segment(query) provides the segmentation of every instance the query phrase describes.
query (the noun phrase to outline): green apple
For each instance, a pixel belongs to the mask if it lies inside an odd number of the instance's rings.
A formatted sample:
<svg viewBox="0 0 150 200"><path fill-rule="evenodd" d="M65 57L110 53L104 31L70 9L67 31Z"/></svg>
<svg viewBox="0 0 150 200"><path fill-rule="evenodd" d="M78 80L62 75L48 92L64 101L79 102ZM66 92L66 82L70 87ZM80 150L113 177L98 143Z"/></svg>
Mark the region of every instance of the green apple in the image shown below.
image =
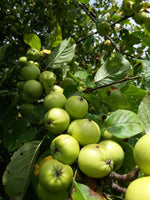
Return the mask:
<svg viewBox="0 0 150 200"><path fill-rule="evenodd" d="M147 18L147 13L144 11L140 11L142 12L137 12L133 17L133 18L137 24L141 25L145 23Z"/></svg>
<svg viewBox="0 0 150 200"><path fill-rule="evenodd" d="M144 173L144 174L149 175L150 175L150 134L145 134L147 135L142 136L137 142L134 147L134 152L133 150L134 158L136 163L139 167Z"/></svg>
<svg viewBox="0 0 150 200"><path fill-rule="evenodd" d="M114 169L112 170L117 170L122 166L124 159L124 152L121 146L116 142L112 140L104 140L99 143L99 144L103 146L105 149L106 147L106 151L108 151L110 155L111 160L113 160L114 164Z"/></svg>
<svg viewBox="0 0 150 200"><path fill-rule="evenodd" d="M85 145L93 143L97 143L99 140L101 136L101 132L99 127L97 123L92 120L88 119L75 119L77 120L73 120L69 125L67 131L67 133L73 137L78 141L81 146L85 146Z"/></svg>
<svg viewBox="0 0 150 200"><path fill-rule="evenodd" d="M40 82L36 80L28 80L28 82L27 80L23 86L23 91L22 91L24 96L28 98L30 99L34 99L33 100L32 102L36 100L41 96L43 92L43 88ZM22 98L26 99L24 97Z"/></svg>
<svg viewBox="0 0 150 200"><path fill-rule="evenodd" d="M108 35L111 31L111 27L109 23L104 21L103 21L97 24L97 32L98 32L100 36L104 36Z"/></svg>
<svg viewBox="0 0 150 200"><path fill-rule="evenodd" d="M111 42L110 40L106 40L104 43L104 49L109 52L112 52L114 48L114 47Z"/></svg>
<svg viewBox="0 0 150 200"><path fill-rule="evenodd" d="M41 185L42 184L38 183L36 191L38 199L41 200L63 200L67 198L68 194L67 190L66 189L61 191L57 192L46 191Z"/></svg>
<svg viewBox="0 0 150 200"><path fill-rule="evenodd" d="M75 84L75 81L70 77L65 77L62 82L62 83L63 88L67 87L66 86Z"/></svg>
<svg viewBox="0 0 150 200"><path fill-rule="evenodd" d="M44 119L45 126L50 133L59 134L63 133L67 128L70 122L70 118L68 114L64 109L60 108L53 108L51 109L45 114Z"/></svg>
<svg viewBox="0 0 150 200"><path fill-rule="evenodd" d="M22 115L27 116L31 115L33 110L34 106L33 104L29 104L25 103L21 105L20 106L20 111Z"/></svg>
<svg viewBox="0 0 150 200"><path fill-rule="evenodd" d="M86 175L93 178L102 178L108 175L113 169L113 162L111 159L109 154L103 146L99 144L90 144L85 146L80 150L78 158L78 165L81 171Z"/></svg>
<svg viewBox="0 0 150 200"><path fill-rule="evenodd" d="M44 107L47 111L51 109L52 108L63 108L65 104L66 100L66 98L62 93L56 92L52 92L48 94L45 98L43 103L44 105Z"/></svg>
<svg viewBox="0 0 150 200"><path fill-rule="evenodd" d="M62 134L53 139L53 140L50 145L50 152L53 158L65 164L69 164L70 165L74 163L78 156L79 152L80 149L79 144L76 139L75 139L71 136L67 134Z"/></svg>
<svg viewBox="0 0 150 200"><path fill-rule="evenodd" d="M65 109L73 119L82 118L85 116L88 111L88 104L85 98L84 98L80 96L72 96L68 98L65 104Z"/></svg>
<svg viewBox="0 0 150 200"><path fill-rule="evenodd" d="M150 176L146 176L148 177L142 177L135 180L131 182L127 188L125 195L125 200L150 200Z"/></svg>
<svg viewBox="0 0 150 200"><path fill-rule="evenodd" d="M46 160L41 166L39 170L39 181L41 185L44 189L48 191L55 192L61 191L66 189L69 188L70 184L72 183L73 177L73 171L70 165L64 164L60 162L55 159L48 159L50 160Z"/></svg>
<svg viewBox="0 0 150 200"><path fill-rule="evenodd" d="M40 71L39 67L35 66L37 65L31 64L29 65L28 65L22 68L21 73L22 76L25 81L30 80L34 80L38 79L40 75Z"/></svg>
<svg viewBox="0 0 150 200"><path fill-rule="evenodd" d="M34 48L30 48L27 52L27 56L28 60L32 60L35 61L39 60L39 59L41 56L40 50L39 52L38 50Z"/></svg>
<svg viewBox="0 0 150 200"><path fill-rule="evenodd" d="M123 0L122 7L123 8L121 8L124 14L125 15L129 16L133 14L134 12L134 2L131 0Z"/></svg>
<svg viewBox="0 0 150 200"><path fill-rule="evenodd" d="M56 92L63 93L63 88L58 85L56 85L56 84L52 86L50 90L50 92Z"/></svg>
<svg viewBox="0 0 150 200"><path fill-rule="evenodd" d="M51 71L45 71L41 73L39 79L39 80L42 84L45 90L45 91L47 95L50 91L50 87L52 87L56 81L56 77L54 73Z"/></svg>
<svg viewBox="0 0 150 200"><path fill-rule="evenodd" d="M20 64L25 65L27 62L27 57L26 56L23 56L19 57L19 62Z"/></svg>

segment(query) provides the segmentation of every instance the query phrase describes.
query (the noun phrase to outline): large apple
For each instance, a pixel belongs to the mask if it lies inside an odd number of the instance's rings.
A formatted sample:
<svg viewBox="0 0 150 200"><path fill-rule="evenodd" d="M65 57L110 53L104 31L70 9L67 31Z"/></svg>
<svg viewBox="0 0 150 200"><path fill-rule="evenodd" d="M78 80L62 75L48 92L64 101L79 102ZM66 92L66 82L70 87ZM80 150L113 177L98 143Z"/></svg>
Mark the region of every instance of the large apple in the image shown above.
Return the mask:
<svg viewBox="0 0 150 200"><path fill-rule="evenodd" d="M124 152L121 146L116 142L112 140L104 140L99 143L99 144L103 146L105 149L106 147L106 151L108 151L110 155L111 160L113 160L114 164L114 169L112 170L118 170L121 166L123 164L124 158Z"/></svg>
<svg viewBox="0 0 150 200"><path fill-rule="evenodd" d="M148 177L142 177L135 180L131 182L127 188L125 195L125 200L150 200L150 176L146 176Z"/></svg>
<svg viewBox="0 0 150 200"><path fill-rule="evenodd" d="M145 134L147 135L142 136L137 142L134 147L134 152L133 150L134 156L134 158L136 163L139 167L146 175L150 175L150 134Z"/></svg>
<svg viewBox="0 0 150 200"><path fill-rule="evenodd" d="M99 141L101 134L100 129L97 123L92 120L88 119L75 119L77 120L73 120L69 125L67 131L68 134L72 136L78 141L81 146L85 146L85 145L93 143L97 143Z"/></svg>
<svg viewBox="0 0 150 200"><path fill-rule="evenodd" d="M68 194L66 189L58 192L53 192L47 191L42 187L40 183L37 185L37 187L36 191L38 199L41 200L63 200L67 198Z"/></svg>
<svg viewBox="0 0 150 200"><path fill-rule="evenodd" d="M147 18L147 13L144 11L140 11L142 12L137 12L133 17L133 18L137 24L141 25L145 23Z"/></svg>
<svg viewBox="0 0 150 200"><path fill-rule="evenodd" d="M38 79L40 75L40 71L39 66L38 68L35 64L32 64L28 65L22 68L21 73L21 74L23 78L23 79L27 81L28 80L34 80Z"/></svg>
<svg viewBox="0 0 150 200"><path fill-rule="evenodd" d="M82 118L85 116L88 110L88 104L85 98L84 98L80 96L72 96L68 98L65 104L65 109L73 119Z"/></svg>
<svg viewBox="0 0 150 200"><path fill-rule="evenodd" d="M88 176L94 178L102 178L108 175L113 169L113 162L110 157L110 155L102 145L98 144L90 144L85 146L80 150L78 158L78 165L81 171Z"/></svg>
<svg viewBox="0 0 150 200"><path fill-rule="evenodd" d="M47 111L51 109L52 108L63 108L65 104L66 100L66 98L62 93L56 92L52 92L46 96L44 100L44 107Z"/></svg>
<svg viewBox="0 0 150 200"><path fill-rule="evenodd" d="M70 165L74 163L78 156L79 152L80 149L79 144L76 139L75 139L71 136L67 134L62 134L53 139L53 140L50 145L50 152L54 159L56 159L61 162L65 164L69 164Z"/></svg>
<svg viewBox="0 0 150 200"><path fill-rule="evenodd" d="M60 134L66 130L70 122L70 118L68 114L64 109L60 108L53 108L51 109L45 114L44 119L45 126L50 133L59 134Z"/></svg>
<svg viewBox="0 0 150 200"><path fill-rule="evenodd" d="M45 190L53 192L57 192L68 188L70 185L72 181L73 177L73 171L69 164L67 165L60 162L55 159L48 159L50 160L46 160L41 166L39 170L39 181L41 185Z"/></svg>

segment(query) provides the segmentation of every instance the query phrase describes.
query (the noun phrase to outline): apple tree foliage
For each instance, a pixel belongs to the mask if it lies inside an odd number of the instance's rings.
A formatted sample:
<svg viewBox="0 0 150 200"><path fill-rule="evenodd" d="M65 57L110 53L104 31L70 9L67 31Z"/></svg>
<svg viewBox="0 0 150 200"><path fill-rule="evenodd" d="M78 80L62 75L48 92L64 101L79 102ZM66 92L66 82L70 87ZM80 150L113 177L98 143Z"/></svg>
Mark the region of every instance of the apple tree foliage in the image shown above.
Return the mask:
<svg viewBox="0 0 150 200"><path fill-rule="evenodd" d="M141 9L147 14L147 18L145 22L141 24L137 23L134 18L137 7L130 15L122 10L122 5L115 0L95 0L93 4L90 4L89 0L54 0L37 1L33 0L0 0L0 33L1 37L0 44L0 106L1 110L0 115L0 147L1 177L7 180L7 186L1 183L0 192L0 200L6 200L10 197L15 200L30 199L37 199L34 191L33 169L36 161L47 155L45 152L54 137L46 137L43 119L45 112L42 98L35 104L31 114L25 118L21 116L19 108L20 104L20 100L16 86L20 79L20 74L22 66L19 62L19 57L24 56L29 48L34 48L42 52L42 56L39 61L41 71L48 70L53 71L57 78L57 84L62 86L62 81L67 77L74 79L74 84L64 87L64 94L67 98L74 94L82 95L88 101L89 107L88 113L85 117L93 120L98 123L102 131L107 130L121 145L125 152L125 159L123 165L119 170L120 174L128 173L133 170L136 164L133 158L133 148L137 140L144 134L150 132L150 65L150 21L149 10L150 4L148 0L138 1L135 0L136 4L143 3ZM124 190L121 188L126 188L129 183L121 182L115 186L109 181L110 177L95 181L78 174L73 181L74 189L70 195L73 200L78 199L82 200L93 199L124 199ZM97 25L103 21L110 25L110 32L102 37L97 30Z"/></svg>

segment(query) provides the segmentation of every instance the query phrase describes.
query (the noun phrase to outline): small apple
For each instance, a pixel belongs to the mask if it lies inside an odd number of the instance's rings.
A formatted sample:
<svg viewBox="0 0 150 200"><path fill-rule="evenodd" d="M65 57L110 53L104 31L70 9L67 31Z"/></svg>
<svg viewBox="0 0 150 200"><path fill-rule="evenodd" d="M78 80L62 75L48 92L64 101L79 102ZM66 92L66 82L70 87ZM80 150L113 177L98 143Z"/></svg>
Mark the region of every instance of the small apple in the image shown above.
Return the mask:
<svg viewBox="0 0 150 200"><path fill-rule="evenodd" d="M54 85L50 88L50 92L56 92L63 93L63 88L58 85L54 84L56 85Z"/></svg>
<svg viewBox="0 0 150 200"><path fill-rule="evenodd" d="M41 56L40 51L38 51L38 50L34 48L30 48L27 52L27 56L28 60L32 60L35 61L39 60L39 59Z"/></svg>
<svg viewBox="0 0 150 200"><path fill-rule="evenodd" d="M134 12L134 2L131 0L123 0L122 6L122 10L124 14L125 15L129 16L133 14Z"/></svg>
<svg viewBox="0 0 150 200"><path fill-rule="evenodd" d="M53 158L65 164L69 164L70 165L74 163L78 156L79 152L80 149L79 144L76 139L75 139L71 136L67 134L62 134L53 139L53 140L50 145L50 152Z"/></svg>
<svg viewBox="0 0 150 200"><path fill-rule="evenodd" d="M35 66L37 65L31 64L29 65L28 65L22 68L21 73L22 76L25 81L30 80L34 80L38 79L40 75L40 71L39 67Z"/></svg>
<svg viewBox="0 0 150 200"><path fill-rule="evenodd" d="M85 145L93 143L97 143L99 140L101 136L101 134L100 129L97 123L92 120L88 119L75 119L77 120L73 120L69 125L67 131L67 133L73 137L78 141L81 146L85 146Z"/></svg>
<svg viewBox="0 0 150 200"><path fill-rule="evenodd" d="M109 154L103 146L99 144L90 144L85 146L80 150L78 158L78 165L81 171L86 175L93 178L102 178L108 175L113 169L113 162L111 159Z"/></svg>
<svg viewBox="0 0 150 200"><path fill-rule="evenodd" d="M52 87L56 81L56 77L54 73L51 71L45 71L41 73L39 79L39 80L42 84L46 92L47 95L50 91L50 87Z"/></svg>
<svg viewBox="0 0 150 200"><path fill-rule="evenodd" d="M137 12L133 17L133 18L137 24L141 25L145 23L147 18L147 13L144 11L140 11L142 12Z"/></svg>
<svg viewBox="0 0 150 200"><path fill-rule="evenodd" d="M21 105L20 106L20 111L23 116L27 116L31 115L33 110L34 106L33 104L29 104L25 103Z"/></svg>
<svg viewBox="0 0 150 200"><path fill-rule="evenodd" d="M82 118L85 116L88 110L88 104L85 98L84 98L80 96L72 96L68 98L65 104L65 109L73 119Z"/></svg>
<svg viewBox="0 0 150 200"><path fill-rule="evenodd" d="M127 188L125 195L125 200L149 200L150 198L150 176L146 176L148 177L142 177L135 180L131 182Z"/></svg>
<svg viewBox="0 0 150 200"><path fill-rule="evenodd" d="M98 32L100 36L105 36L109 34L111 30L111 26L110 25L108 22L103 21L97 24L97 32Z"/></svg>
<svg viewBox="0 0 150 200"><path fill-rule="evenodd" d="M65 104L66 100L66 98L62 93L56 92L52 92L48 94L45 98L43 103L44 105L44 107L47 111L51 109L52 108L63 108Z"/></svg>
<svg viewBox="0 0 150 200"><path fill-rule="evenodd" d="M19 62L20 64L25 65L27 62L27 57L26 56L23 56L19 57Z"/></svg>
<svg viewBox="0 0 150 200"><path fill-rule="evenodd" d="M105 149L106 147L106 151L108 151L110 155L111 160L113 160L114 164L114 170L118 170L122 165L124 160L124 152L121 146L116 142L112 140L104 140L99 143L99 144L103 146Z"/></svg>
<svg viewBox="0 0 150 200"><path fill-rule="evenodd" d="M43 88L40 82L36 80L28 80L28 82L27 80L23 86L23 91L22 89L23 95L22 94L23 98L24 99L28 98L34 101L28 102L30 103L34 102L36 100L41 96L43 92Z"/></svg>
<svg viewBox="0 0 150 200"><path fill-rule="evenodd" d="M139 167L144 173L144 174L149 175L150 175L150 134L145 134L147 135L142 136L137 142L134 147L133 154L134 154L134 158L136 163Z"/></svg>
<svg viewBox="0 0 150 200"><path fill-rule="evenodd" d="M110 40L106 40L104 43L104 49L109 52L112 52L114 48L114 47L111 42Z"/></svg>
<svg viewBox="0 0 150 200"><path fill-rule="evenodd" d="M54 159L48 159L50 160L46 160L41 166L39 170L39 181L41 185L45 190L53 192L58 192L66 189L69 188L70 185L73 179L73 172L72 168L68 165L62 163Z"/></svg>
<svg viewBox="0 0 150 200"><path fill-rule="evenodd" d="M67 87L66 86L75 84L75 81L70 77L65 77L62 82L62 83L63 88Z"/></svg>
<svg viewBox="0 0 150 200"><path fill-rule="evenodd" d="M44 119L45 126L50 133L59 134L60 134L66 130L70 122L70 118L69 115L64 109L60 108L53 108L51 109L45 114Z"/></svg>
<svg viewBox="0 0 150 200"><path fill-rule="evenodd" d="M41 185L42 184L38 183L36 191L38 199L41 200L63 200L67 198L68 194L67 190L66 189L61 191L57 192L46 191Z"/></svg>

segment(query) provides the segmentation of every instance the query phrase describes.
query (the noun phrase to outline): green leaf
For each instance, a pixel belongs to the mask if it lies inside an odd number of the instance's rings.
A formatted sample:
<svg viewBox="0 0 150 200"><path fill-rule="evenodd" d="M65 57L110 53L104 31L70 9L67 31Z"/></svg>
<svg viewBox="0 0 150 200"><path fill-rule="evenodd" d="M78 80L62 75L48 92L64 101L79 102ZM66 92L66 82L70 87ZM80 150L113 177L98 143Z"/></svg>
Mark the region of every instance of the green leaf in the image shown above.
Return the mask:
<svg viewBox="0 0 150 200"><path fill-rule="evenodd" d="M74 179L73 184L73 190L71 195L71 199L74 200L106 200L103 196L95 192L87 186L83 184L77 183Z"/></svg>
<svg viewBox="0 0 150 200"><path fill-rule="evenodd" d="M5 55L7 49L10 45L11 44L6 44L0 47L0 63L1 63Z"/></svg>
<svg viewBox="0 0 150 200"><path fill-rule="evenodd" d="M133 136L138 134L143 131L143 129L141 125L137 114L131 111L127 110L117 110L108 116L105 122L105 126L106 130L112 134L113 135L119 138L129 138Z"/></svg>
<svg viewBox="0 0 150 200"><path fill-rule="evenodd" d="M41 41L39 37L35 34L33 33L29 33L31 34L25 34L24 37L24 42L30 46L32 48L34 48L40 51L41 47Z"/></svg>
<svg viewBox="0 0 150 200"><path fill-rule="evenodd" d="M10 162L7 166L5 171L3 175L3 179L2 179L5 190L8 195L15 200L21 200L23 199L31 179L34 165L35 164L35 160L38 154L39 148L41 144L41 141L31 141L33 142L26 143L17 150L13 155Z"/></svg>
<svg viewBox="0 0 150 200"><path fill-rule="evenodd" d="M99 69L95 75L94 79L96 83L97 81L99 85L103 85L108 84L112 82L120 80L126 77L127 77L131 70L131 67L129 61L123 56L119 54L114 54L116 55L112 58L108 58L104 63Z"/></svg>
<svg viewBox="0 0 150 200"><path fill-rule="evenodd" d="M62 67L60 66L64 63L69 63L73 58L75 54L75 48L76 46L74 42L71 38L67 39L66 39L61 42L57 47L56 46L50 55L49 55L48 59L48 63L47 68L57 68Z"/></svg>
<svg viewBox="0 0 150 200"><path fill-rule="evenodd" d="M136 113L138 112L138 107L142 99L146 93L146 91L142 89L137 87L134 85L128 85L124 87L121 90L121 91L124 95L127 98L130 110Z"/></svg>
<svg viewBox="0 0 150 200"><path fill-rule="evenodd" d="M150 133L150 108L149 110L150 106L150 93L147 93L142 100L139 106L138 114L139 118L140 121L143 127L145 132L148 133Z"/></svg>

